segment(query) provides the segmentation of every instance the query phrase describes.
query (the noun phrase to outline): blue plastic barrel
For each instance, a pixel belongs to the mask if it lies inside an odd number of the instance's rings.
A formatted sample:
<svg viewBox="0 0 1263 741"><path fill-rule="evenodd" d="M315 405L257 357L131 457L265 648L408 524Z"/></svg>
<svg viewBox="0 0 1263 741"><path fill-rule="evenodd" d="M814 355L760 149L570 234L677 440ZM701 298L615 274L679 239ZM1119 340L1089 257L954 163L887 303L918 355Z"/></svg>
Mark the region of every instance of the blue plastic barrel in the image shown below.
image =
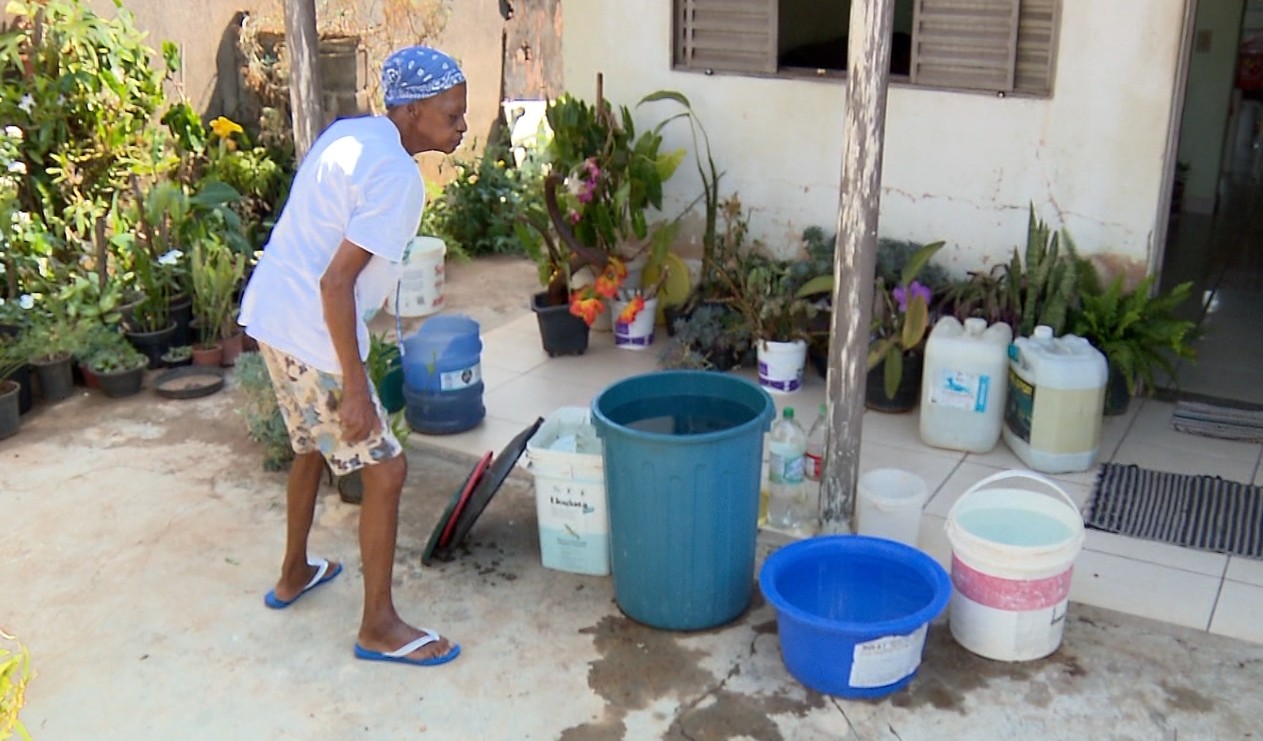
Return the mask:
<svg viewBox="0 0 1263 741"><path fill-rule="evenodd" d="M593 422L602 440L610 525L611 562L616 602L626 615L649 626L673 630L699 630L723 624L737 618L752 601L763 439L774 415L774 405L768 393L747 380L719 373L696 371L663 371L626 378L604 389L593 401Z"/></svg>
<svg viewBox="0 0 1263 741"><path fill-rule="evenodd" d="M481 342L478 322L466 316L457 314L431 317L413 334L403 340L404 354L403 358L405 417L412 430L427 434L452 434L467 430L477 425L486 415L482 397L484 388L480 365Z"/></svg>

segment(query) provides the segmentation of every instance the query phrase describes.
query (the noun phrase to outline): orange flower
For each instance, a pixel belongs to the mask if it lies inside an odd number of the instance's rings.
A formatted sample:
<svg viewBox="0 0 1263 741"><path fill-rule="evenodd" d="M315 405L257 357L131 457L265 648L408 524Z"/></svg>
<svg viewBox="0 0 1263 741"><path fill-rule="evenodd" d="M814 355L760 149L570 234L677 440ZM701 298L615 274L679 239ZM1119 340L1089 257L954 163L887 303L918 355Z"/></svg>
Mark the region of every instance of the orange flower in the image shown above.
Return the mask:
<svg viewBox="0 0 1263 741"><path fill-rule="evenodd" d="M599 295L607 299L615 297L627 274L626 266L615 258L611 258L603 271L596 281L593 290Z"/></svg>
<svg viewBox="0 0 1263 741"><path fill-rule="evenodd" d="M571 298L570 307L570 313L583 319L587 325L591 326L598 316L604 309L604 305L599 298L593 297L589 297L585 298L582 293L574 293Z"/></svg>
<svg viewBox="0 0 1263 741"><path fill-rule="evenodd" d="M642 296L636 295L625 307L617 318L618 323L629 324L634 321L639 314L645 307L645 301Z"/></svg>

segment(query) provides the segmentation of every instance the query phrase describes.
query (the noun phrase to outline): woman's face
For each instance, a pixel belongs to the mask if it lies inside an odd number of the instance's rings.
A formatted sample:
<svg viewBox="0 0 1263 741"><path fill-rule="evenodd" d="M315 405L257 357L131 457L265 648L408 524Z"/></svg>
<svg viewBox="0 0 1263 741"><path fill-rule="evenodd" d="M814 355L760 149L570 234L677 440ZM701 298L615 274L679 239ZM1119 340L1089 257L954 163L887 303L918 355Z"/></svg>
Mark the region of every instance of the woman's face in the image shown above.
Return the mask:
<svg viewBox="0 0 1263 741"><path fill-rule="evenodd" d="M435 96L408 104L401 135L406 150L412 155L428 151L438 151L450 155L460 144L467 127L465 116L467 105L467 84L461 83Z"/></svg>

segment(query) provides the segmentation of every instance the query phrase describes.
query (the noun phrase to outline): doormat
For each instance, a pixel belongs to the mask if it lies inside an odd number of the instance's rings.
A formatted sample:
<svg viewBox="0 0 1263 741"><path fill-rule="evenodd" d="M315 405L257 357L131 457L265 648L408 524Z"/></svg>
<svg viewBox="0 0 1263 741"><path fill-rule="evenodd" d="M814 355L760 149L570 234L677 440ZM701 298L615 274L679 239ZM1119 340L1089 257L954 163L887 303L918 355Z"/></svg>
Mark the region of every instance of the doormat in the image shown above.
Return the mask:
<svg viewBox="0 0 1263 741"><path fill-rule="evenodd" d="M1197 402L1182 401L1177 404L1171 420L1171 427L1177 431L1204 436L1247 442L1263 442L1263 411L1240 409Z"/></svg>
<svg viewBox="0 0 1263 741"><path fill-rule="evenodd" d="M1086 526L1093 529L1192 548L1253 558L1263 558L1263 488L1207 475L1187 475L1148 470L1137 466L1105 463L1098 475L1085 520Z"/></svg>

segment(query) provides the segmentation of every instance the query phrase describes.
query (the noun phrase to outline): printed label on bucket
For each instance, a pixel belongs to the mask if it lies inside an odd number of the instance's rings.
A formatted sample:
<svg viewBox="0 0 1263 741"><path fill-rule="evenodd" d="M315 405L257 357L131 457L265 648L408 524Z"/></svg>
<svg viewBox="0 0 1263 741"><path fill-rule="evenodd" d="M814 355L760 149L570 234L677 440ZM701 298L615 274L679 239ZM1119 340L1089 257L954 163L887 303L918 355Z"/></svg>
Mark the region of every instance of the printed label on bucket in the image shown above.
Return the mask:
<svg viewBox="0 0 1263 741"><path fill-rule="evenodd" d="M939 371L931 386L930 403L946 407L967 410L981 413L987 411L990 382L990 376L985 374L973 374L947 369Z"/></svg>
<svg viewBox="0 0 1263 741"><path fill-rule="evenodd" d="M854 645L849 685L854 688L870 688L881 687L895 683L911 674L919 667L928 627L925 623L911 634L900 636L887 636Z"/></svg>
<svg viewBox="0 0 1263 741"><path fill-rule="evenodd" d="M458 390L470 387L481 381L480 363L467 368L440 374L440 388L445 391Z"/></svg>

